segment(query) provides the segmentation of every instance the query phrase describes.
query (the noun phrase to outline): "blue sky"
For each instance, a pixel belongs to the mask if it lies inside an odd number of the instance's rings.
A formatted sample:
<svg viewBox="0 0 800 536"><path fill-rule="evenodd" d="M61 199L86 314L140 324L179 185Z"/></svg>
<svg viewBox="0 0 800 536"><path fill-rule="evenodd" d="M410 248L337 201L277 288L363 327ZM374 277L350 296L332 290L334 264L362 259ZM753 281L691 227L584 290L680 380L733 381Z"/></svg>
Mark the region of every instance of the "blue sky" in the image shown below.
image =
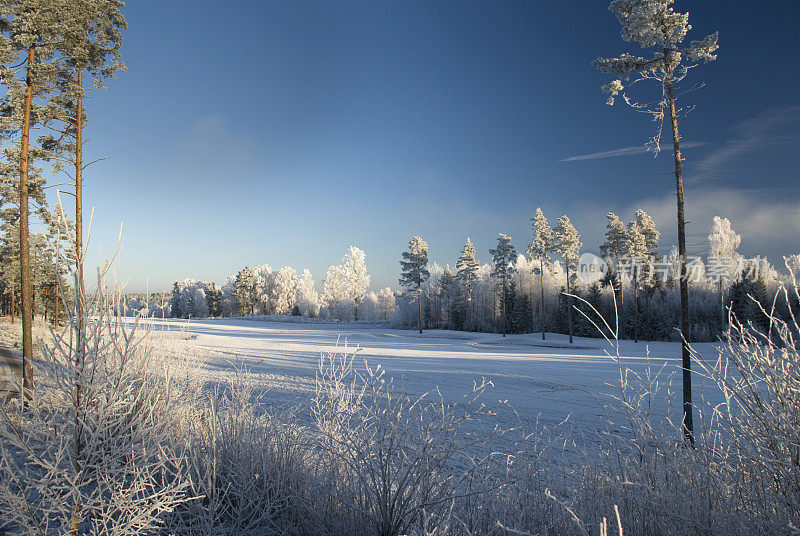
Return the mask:
<svg viewBox="0 0 800 536"><path fill-rule="evenodd" d="M245 265L309 267L318 282L351 244L365 250L374 287L397 286L398 260L412 234L429 242L431 260L453 264L466 237L471 236L485 262L499 232L509 234L520 251L530 242L530 218L538 205L552 221L565 212L576 223L587 251L597 251L609 209L628 220L639 206L651 212L663 233L664 250L676 242L671 151L655 159L640 149L655 127L647 117L622 106L608 107L599 87L609 79L590 66L592 59L639 48L620 39L618 23L604 1L572 0L525 2L393 2L197 0L193 2L132 2L124 9L129 26L122 51L128 68L91 100L88 155L110 157L86 171L86 203L95 207L91 252L109 253L124 220L120 275L133 291L167 289L173 280L188 277L219 282ZM796 1L677 1L676 10L691 10L692 40L720 30L719 60L692 71L683 88L702 82L706 85L683 96L683 103L697 106L681 126L686 148L686 189L690 253L704 254L712 216L726 216L743 236L742 253L778 256L800 251L800 103L796 28L800 7Z"/></svg>

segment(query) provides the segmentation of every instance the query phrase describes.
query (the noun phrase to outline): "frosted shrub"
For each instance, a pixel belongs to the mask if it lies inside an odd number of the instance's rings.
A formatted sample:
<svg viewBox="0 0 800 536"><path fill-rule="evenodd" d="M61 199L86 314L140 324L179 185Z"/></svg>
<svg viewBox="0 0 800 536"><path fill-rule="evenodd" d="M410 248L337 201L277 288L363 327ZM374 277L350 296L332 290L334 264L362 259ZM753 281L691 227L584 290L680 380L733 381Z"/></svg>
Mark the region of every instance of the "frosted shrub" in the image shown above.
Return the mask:
<svg viewBox="0 0 800 536"><path fill-rule="evenodd" d="M179 507L169 524L174 532L189 534L309 534L325 534L330 522L324 517L323 490L317 484L313 452L302 429L293 415L271 415L262 406L246 373L240 370L233 381L224 390L216 389L197 400L196 411L191 420L186 438L187 449L185 470L190 483L190 495L198 498Z"/></svg>
<svg viewBox="0 0 800 536"><path fill-rule="evenodd" d="M181 425L174 416L180 415L182 401L175 388L170 369L144 344L135 324L127 327L121 318L113 316L108 294L98 292L86 308L87 312L80 320L73 313L65 330L52 333L51 341L42 346L43 360L37 371L37 384L29 400L13 402L4 408L0 425L0 511L5 530L14 533L37 534L94 534L127 535L153 532L162 524L163 516L186 499L186 482L180 471L181 450L175 436ZM82 325L84 337L77 337Z"/></svg>
<svg viewBox="0 0 800 536"><path fill-rule="evenodd" d="M788 532L789 527L800 527L800 354L798 350L800 331L796 317L797 305L800 297L793 267L786 261L794 283L791 293L784 288L775 297L771 311L760 309L769 327L765 330L739 322L731 313L730 326L717 363L704 363L708 373L717 383L724 396L724 403L715 408L714 415L728 442L727 459L732 481L747 498L741 505L741 512L767 530ZM785 302L786 320L777 317L775 312L779 299Z"/></svg>
<svg viewBox="0 0 800 536"><path fill-rule="evenodd" d="M441 534L448 522L453 504L463 486L475 473L478 465L468 454L485 440L468 433L465 425L485 410L478 400L489 384L485 382L475 384L472 390L455 402L448 404L437 390L418 397L411 397L379 368L365 367L363 373L352 368L355 352L344 351L323 356L317 375L316 394L312 402L312 410L319 436L319 445L330 465L334 485L333 492L352 520L350 533L393 536L403 533Z"/></svg>

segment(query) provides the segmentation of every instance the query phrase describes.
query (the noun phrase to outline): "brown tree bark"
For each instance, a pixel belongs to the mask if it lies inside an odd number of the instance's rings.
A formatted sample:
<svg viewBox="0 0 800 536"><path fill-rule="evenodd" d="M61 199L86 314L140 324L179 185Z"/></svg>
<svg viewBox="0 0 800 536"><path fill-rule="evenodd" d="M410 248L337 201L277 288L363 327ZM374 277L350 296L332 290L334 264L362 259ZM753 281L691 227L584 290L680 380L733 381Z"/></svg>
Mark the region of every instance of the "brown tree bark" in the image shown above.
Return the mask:
<svg viewBox="0 0 800 536"><path fill-rule="evenodd" d="M31 276L29 230L28 183L28 163L30 120L33 91L33 71L35 56L35 46L28 48L28 55L22 131L21 139L19 200L20 204L20 253L22 318L23 344L23 383L22 390L23 400L28 400L32 397L33 381L32 359L33 355L32 330L33 312Z"/></svg>
<svg viewBox="0 0 800 536"><path fill-rule="evenodd" d="M693 445L694 444L691 375L691 354L689 346L690 337L688 285L686 262L685 219L684 208L684 197L682 173L682 161L680 149L680 141L672 80L668 77L664 83L667 95L673 139L673 144L677 199L678 243L680 278L681 323L682 342L683 394L683 429L685 438Z"/></svg>

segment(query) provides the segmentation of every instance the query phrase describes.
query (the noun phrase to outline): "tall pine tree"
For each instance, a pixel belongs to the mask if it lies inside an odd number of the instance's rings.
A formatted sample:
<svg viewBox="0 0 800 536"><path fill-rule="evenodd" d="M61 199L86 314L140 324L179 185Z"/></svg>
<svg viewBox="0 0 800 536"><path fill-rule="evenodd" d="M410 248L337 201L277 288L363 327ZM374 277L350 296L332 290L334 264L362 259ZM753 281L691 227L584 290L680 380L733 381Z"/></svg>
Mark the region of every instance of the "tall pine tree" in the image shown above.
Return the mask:
<svg viewBox="0 0 800 536"><path fill-rule="evenodd" d="M423 329L422 316L422 284L429 278L430 274L427 268L428 262L428 244L418 236L414 236L409 242L409 251L401 253L403 260L400 261L402 269L401 276L398 283L410 291L416 291L418 306L418 310L419 332L422 333Z"/></svg>
<svg viewBox="0 0 800 536"><path fill-rule="evenodd" d="M544 287L544 275L545 263L547 263L549 270L553 269L550 265L550 253L553 247L553 233L541 209L537 208L535 215L531 220L533 231L533 239L528 249L529 255L539 261L540 288L541 292L540 301L540 319L542 340L545 340L546 327L545 316Z"/></svg>
<svg viewBox="0 0 800 536"><path fill-rule="evenodd" d="M472 295L473 293L473 285L477 277L478 263L475 256L475 248L468 236L464 246L461 251L461 254L456 264L457 274L458 279L464 287L466 298L470 329L474 329L474 315Z"/></svg>
<svg viewBox="0 0 800 536"><path fill-rule="evenodd" d="M677 13L671 6L675 0L614 0L608 5L622 26L621 37L626 41L638 43L643 49L655 49L649 58L625 53L615 58L597 58L593 63L599 70L621 77L602 87L610 95L608 103L613 105L615 96L622 93L625 101L639 111L650 113L659 124L656 134L651 140L651 147L659 151L664 119L668 115L671 128L677 196L678 251L680 265L681 329L684 341L682 347L683 379L683 425L686 439L694 444L691 381L691 366L688 283L686 275L686 251L682 157L680 148L679 117L681 110L676 107L675 85L684 79L691 68L703 62L716 60L715 52L718 48L718 33L710 34L700 41L692 41L688 47L682 45L687 33L691 29L688 13ZM654 105L640 104L626 94L621 78L628 79L632 74L636 78L628 86L644 81L655 81L660 91Z"/></svg>
<svg viewBox="0 0 800 536"><path fill-rule="evenodd" d="M509 294L509 284L514 271L513 266L517 253L513 245L510 244L511 237L504 234L500 233L498 237L498 241L496 249L489 250L493 260L493 273L494 277L500 280L500 289L502 313L503 318L502 325L502 329L503 337L505 337L508 330L508 320L509 301L511 297Z"/></svg>
<svg viewBox="0 0 800 536"><path fill-rule="evenodd" d="M554 230L554 236L555 250L562 258L566 273L566 290L567 294L572 294L572 280L575 276L580 256L580 249L582 245L578 232L568 217L564 215L557 219L557 224ZM568 317L569 343L573 343L573 331L572 298L568 295L566 298Z"/></svg>

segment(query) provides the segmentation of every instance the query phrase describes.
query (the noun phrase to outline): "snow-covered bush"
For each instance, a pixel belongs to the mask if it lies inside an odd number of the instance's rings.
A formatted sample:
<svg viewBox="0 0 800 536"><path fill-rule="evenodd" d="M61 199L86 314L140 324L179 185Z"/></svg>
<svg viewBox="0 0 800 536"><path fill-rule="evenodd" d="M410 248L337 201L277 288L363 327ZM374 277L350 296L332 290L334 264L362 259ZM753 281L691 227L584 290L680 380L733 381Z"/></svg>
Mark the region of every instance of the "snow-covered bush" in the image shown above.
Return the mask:
<svg viewBox="0 0 800 536"><path fill-rule="evenodd" d="M180 506L169 520L169 530L179 534L321 534L329 524L325 517L324 490L318 485L317 464L314 451L308 448L307 434L297 424L297 418L290 414L272 414L263 406L245 371L239 370L233 380L223 389L214 389L198 398L185 438L186 452L184 468L189 485L189 496L198 498Z"/></svg>
<svg viewBox="0 0 800 536"><path fill-rule="evenodd" d="M5 532L32 534L94 534L127 535L149 533L160 529L165 515L189 498L186 493L188 482L181 468L183 453L179 437L184 402L173 373L174 360L163 360L138 333L136 323L129 327L123 318L112 316L112 305L121 301L99 291L88 304L82 319L73 314L63 331L52 332L52 338L42 345L43 360L37 368L36 385L29 399L15 401L3 408L0 424L0 518Z"/></svg>
<svg viewBox="0 0 800 536"><path fill-rule="evenodd" d="M362 372L353 368L354 352L343 352L323 355L317 375L316 395L312 401L312 410L317 429L319 445L333 472L333 492L353 523L351 533L392 536L403 533L438 534L449 522L454 502L479 465L468 455L475 447L489 440L486 436L473 436L464 429L468 422L479 417L484 407L477 401L489 384L480 383L457 401L447 402L437 390L418 397L409 395L380 369L366 366Z"/></svg>

